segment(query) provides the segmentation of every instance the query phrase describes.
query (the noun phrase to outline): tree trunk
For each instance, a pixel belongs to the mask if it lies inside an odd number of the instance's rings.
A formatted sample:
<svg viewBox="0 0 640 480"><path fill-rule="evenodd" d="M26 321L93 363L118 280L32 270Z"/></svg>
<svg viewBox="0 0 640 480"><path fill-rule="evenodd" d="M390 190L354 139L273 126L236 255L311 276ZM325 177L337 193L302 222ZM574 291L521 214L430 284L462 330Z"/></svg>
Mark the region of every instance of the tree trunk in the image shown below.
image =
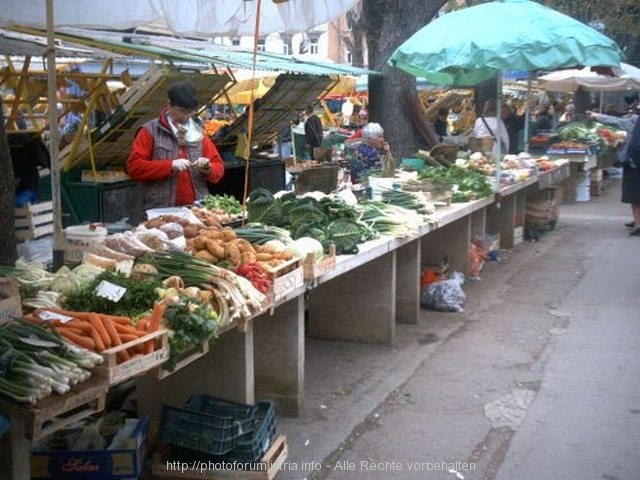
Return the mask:
<svg viewBox="0 0 640 480"><path fill-rule="evenodd" d="M591 94L587 91L581 87L573 94L573 98L575 117L576 120L582 120L586 119L586 113L591 107Z"/></svg>
<svg viewBox="0 0 640 480"><path fill-rule="evenodd" d="M385 136L396 158L406 156L415 148L421 144L421 136L412 119L412 109L418 102L415 77L389 66L387 62L397 47L430 21L444 4L446 0L363 0L363 14L366 24L366 36L368 48L368 67L381 72L383 76L369 76L369 119L382 125L385 131Z"/></svg>
<svg viewBox="0 0 640 480"><path fill-rule="evenodd" d="M15 188L15 181L9 146L5 128L5 123L3 106L0 99L0 232L4 232L0 237L0 265L7 266L13 266L17 257L17 245L15 231L14 210Z"/></svg>

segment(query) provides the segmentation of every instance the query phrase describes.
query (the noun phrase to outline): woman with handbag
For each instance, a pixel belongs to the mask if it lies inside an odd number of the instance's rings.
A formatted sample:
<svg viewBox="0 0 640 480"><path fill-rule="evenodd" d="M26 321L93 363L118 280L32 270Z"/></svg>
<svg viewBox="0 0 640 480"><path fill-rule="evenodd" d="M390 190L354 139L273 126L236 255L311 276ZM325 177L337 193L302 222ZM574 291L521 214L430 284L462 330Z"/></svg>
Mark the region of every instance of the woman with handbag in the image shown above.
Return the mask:
<svg viewBox="0 0 640 480"><path fill-rule="evenodd" d="M500 125L500 137L502 144L501 151L502 155L509 153L510 144L508 131L502 119L498 117L496 103L495 99L487 99L484 103L482 114L476 120L474 126L474 134L475 138L490 137L494 138L493 155L497 158L498 150L497 137L498 125Z"/></svg>

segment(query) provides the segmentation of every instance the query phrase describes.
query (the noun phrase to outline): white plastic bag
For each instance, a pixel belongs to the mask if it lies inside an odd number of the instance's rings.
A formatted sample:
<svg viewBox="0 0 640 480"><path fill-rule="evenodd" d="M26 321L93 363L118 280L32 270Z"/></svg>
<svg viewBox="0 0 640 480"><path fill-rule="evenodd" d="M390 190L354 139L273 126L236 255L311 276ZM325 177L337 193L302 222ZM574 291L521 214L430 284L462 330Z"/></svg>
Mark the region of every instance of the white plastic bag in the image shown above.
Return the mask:
<svg viewBox="0 0 640 480"><path fill-rule="evenodd" d="M427 308L438 311L449 312L464 312L463 306L466 296L462 288L463 279L463 275L455 271L451 278L431 283L425 286L421 293L420 298L421 306Z"/></svg>

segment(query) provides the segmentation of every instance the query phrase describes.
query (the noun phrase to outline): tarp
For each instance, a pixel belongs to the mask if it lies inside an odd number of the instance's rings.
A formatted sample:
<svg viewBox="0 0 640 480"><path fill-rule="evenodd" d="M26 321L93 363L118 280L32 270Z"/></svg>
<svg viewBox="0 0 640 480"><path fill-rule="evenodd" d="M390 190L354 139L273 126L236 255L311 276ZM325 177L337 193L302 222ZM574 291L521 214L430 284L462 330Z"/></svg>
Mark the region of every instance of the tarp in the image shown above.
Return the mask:
<svg viewBox="0 0 640 480"><path fill-rule="evenodd" d="M110 0L105 2L68 0L54 0L54 14L55 28L66 26L90 28L108 28L119 30L147 27L156 30L167 30L176 34L205 37L220 36L252 36L255 31L257 0ZM334 19L353 7L358 0L292 0L276 3L271 0L263 0L261 4L260 33L287 32L294 33L301 32ZM4 0L0 13L0 26L19 25L46 28L45 0Z"/></svg>

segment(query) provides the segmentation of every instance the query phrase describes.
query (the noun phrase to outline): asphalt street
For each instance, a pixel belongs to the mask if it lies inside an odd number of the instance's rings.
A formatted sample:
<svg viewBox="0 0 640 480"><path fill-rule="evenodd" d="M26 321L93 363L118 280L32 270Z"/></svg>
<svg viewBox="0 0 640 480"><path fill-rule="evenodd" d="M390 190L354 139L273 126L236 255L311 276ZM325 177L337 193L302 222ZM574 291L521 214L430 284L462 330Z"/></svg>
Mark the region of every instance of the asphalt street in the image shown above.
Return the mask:
<svg viewBox="0 0 640 480"><path fill-rule="evenodd" d="M527 241L510 250L501 251L499 261L486 263L479 280L468 281L464 287L467 298L463 313L447 313L422 310L419 325L398 325L396 344L388 346L306 340L305 411L303 418L279 418L279 431L288 436L289 458L277 479L342 480L375 479L638 480L640 474L640 237L629 237L623 223L630 220L630 207L620 203L619 178L612 180L603 193L587 202L569 201L561 206L558 225L535 242Z"/></svg>

